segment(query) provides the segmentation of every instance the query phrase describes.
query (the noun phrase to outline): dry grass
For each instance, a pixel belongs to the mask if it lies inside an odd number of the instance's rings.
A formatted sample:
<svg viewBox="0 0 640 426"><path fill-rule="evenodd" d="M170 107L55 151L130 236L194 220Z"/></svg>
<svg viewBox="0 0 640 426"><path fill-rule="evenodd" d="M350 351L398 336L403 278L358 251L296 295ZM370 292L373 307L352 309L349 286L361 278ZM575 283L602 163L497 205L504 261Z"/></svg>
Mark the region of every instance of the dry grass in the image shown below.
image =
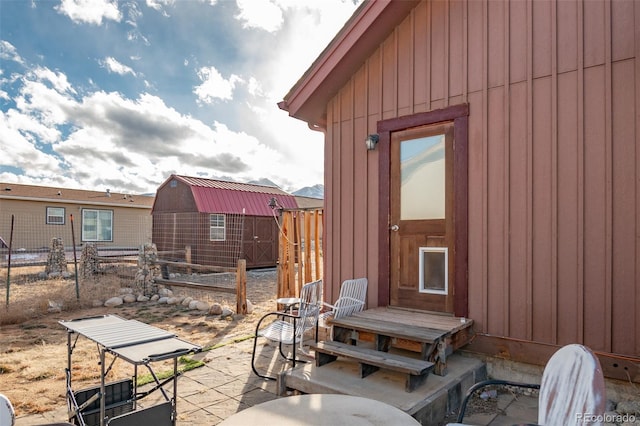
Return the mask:
<svg viewBox="0 0 640 426"><path fill-rule="evenodd" d="M92 306L95 299L102 300L117 294L119 290L124 284L115 276L106 276L99 281L93 280L85 280L78 283L78 290L74 279L52 279L42 280L37 275L44 267L27 267L23 268L12 269L10 285L8 289L9 295L7 305L7 283L5 279L1 287L4 309L0 309L0 325L14 324L21 323L31 318L36 318L49 313L50 304L58 306L64 311L71 311ZM6 279L6 269L2 274Z"/></svg>

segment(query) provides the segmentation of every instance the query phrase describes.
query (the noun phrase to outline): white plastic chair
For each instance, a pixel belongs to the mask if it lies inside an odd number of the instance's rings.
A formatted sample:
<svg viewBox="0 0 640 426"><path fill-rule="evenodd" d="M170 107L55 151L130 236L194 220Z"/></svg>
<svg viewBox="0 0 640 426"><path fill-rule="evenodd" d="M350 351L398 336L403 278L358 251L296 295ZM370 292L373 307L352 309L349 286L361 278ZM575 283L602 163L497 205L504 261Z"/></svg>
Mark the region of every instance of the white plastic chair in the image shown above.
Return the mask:
<svg viewBox="0 0 640 426"><path fill-rule="evenodd" d="M5 426L13 426L15 423L15 413L12 405L8 398L4 395L0 393L0 425Z"/></svg>
<svg viewBox="0 0 640 426"><path fill-rule="evenodd" d="M323 301L323 307L328 310L320 314L321 323L326 326L330 326L330 320L350 316L363 310L366 302L366 298L368 282L367 278L348 279L342 283L338 299L332 305ZM331 340L332 338L333 327L331 327Z"/></svg>
<svg viewBox="0 0 640 426"><path fill-rule="evenodd" d="M473 393L487 386L513 386L539 389L538 424L543 425L559 425L576 426L586 424L602 424L601 420L604 416L606 399L604 378L602 369L598 359L589 348L578 344L570 344L561 348L550 358L545 367L540 385L520 383L501 380L489 380L478 383L470 388L462 402L457 421L459 423L450 423L449 426L462 425L467 404ZM598 420L586 422L585 415Z"/></svg>
<svg viewBox="0 0 640 426"><path fill-rule="evenodd" d="M296 353L296 349L297 343L301 343L304 337L305 332L316 327L315 341L317 342L318 333L317 331L318 319L321 306L320 294L321 296L322 279L305 284L300 291L300 301L297 307L297 312L294 310L271 312L266 314L258 321L252 355L252 368L255 374L263 378L275 380L276 377L260 374L257 370L255 364L255 360L257 341L259 337L264 337L272 341L279 343L279 351L282 357L289 361L292 361L294 368L297 362ZM292 345L292 358L288 357L283 351L283 344ZM260 328L264 320L273 316L277 318L264 328Z"/></svg>

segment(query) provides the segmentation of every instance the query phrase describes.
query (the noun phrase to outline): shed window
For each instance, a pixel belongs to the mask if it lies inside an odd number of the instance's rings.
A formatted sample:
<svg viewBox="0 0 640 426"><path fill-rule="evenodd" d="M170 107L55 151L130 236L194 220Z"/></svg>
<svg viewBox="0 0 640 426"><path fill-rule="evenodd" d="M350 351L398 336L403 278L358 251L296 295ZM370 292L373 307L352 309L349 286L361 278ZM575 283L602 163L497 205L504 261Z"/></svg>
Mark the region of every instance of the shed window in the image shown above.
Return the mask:
<svg viewBox="0 0 640 426"><path fill-rule="evenodd" d="M46 207L46 224L61 225L65 225L65 208L57 207Z"/></svg>
<svg viewBox="0 0 640 426"><path fill-rule="evenodd" d="M83 209L82 214L82 241L113 241L113 211L109 210L97 210Z"/></svg>
<svg viewBox="0 0 640 426"><path fill-rule="evenodd" d="M225 241L226 237L225 216L224 214L210 214L210 241Z"/></svg>

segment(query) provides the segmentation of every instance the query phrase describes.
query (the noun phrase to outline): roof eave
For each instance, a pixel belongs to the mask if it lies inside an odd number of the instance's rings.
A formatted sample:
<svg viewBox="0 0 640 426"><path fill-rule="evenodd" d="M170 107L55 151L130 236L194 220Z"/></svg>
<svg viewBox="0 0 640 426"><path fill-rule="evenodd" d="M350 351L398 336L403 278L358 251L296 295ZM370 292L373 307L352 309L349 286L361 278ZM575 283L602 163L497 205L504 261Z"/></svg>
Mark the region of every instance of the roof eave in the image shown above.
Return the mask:
<svg viewBox="0 0 640 426"><path fill-rule="evenodd" d="M389 34L410 12L420 0L395 1L391 0L371 0L363 3L306 72L290 90L278 106L292 116L308 123L311 129L326 129L326 106L331 99Z"/></svg>

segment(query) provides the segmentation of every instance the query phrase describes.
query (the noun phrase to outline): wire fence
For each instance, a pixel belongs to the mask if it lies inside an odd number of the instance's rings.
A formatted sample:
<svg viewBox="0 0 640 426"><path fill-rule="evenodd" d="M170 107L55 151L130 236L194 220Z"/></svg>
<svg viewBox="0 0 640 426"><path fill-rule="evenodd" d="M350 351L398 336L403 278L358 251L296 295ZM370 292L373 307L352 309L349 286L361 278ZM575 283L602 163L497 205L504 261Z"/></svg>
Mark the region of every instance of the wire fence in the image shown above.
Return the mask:
<svg viewBox="0 0 640 426"><path fill-rule="evenodd" d="M243 243L244 215L218 215L183 213L152 215L147 212L138 215L124 214L118 215L117 211L106 217L93 217L86 215L68 216L54 224L39 214L0 214L0 287L6 295L6 305L17 305L22 311L37 311L47 307L42 299L79 297L94 298L100 293L96 287L104 289L105 297L119 287L131 287L138 293L148 295L158 289L153 283L166 279L198 285L190 290L199 294L217 291L235 293L238 262L243 256Z"/></svg>

